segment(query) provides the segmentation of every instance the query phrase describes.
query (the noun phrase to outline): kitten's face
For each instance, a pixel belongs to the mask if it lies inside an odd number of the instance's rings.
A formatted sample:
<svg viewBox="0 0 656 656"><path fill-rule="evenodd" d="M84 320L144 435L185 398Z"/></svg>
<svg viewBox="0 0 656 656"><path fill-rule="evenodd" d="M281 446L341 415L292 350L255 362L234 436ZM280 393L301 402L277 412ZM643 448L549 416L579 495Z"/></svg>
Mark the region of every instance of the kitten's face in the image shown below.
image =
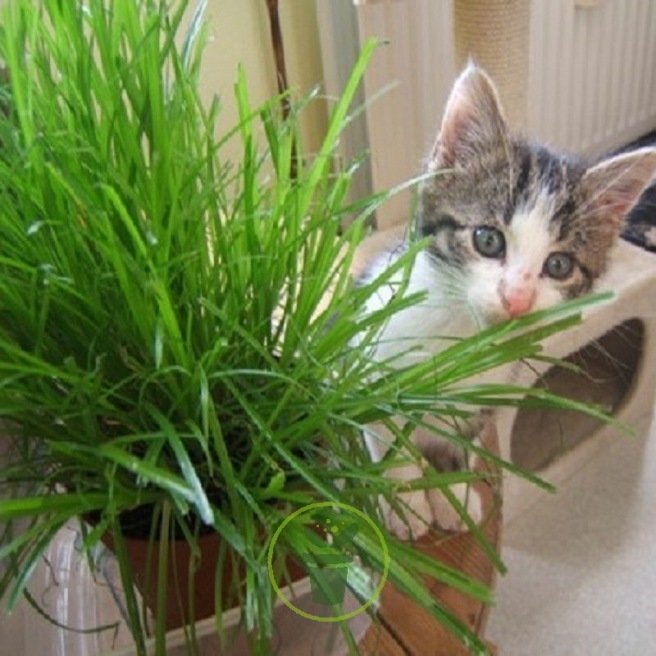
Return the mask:
<svg viewBox="0 0 656 656"><path fill-rule="evenodd" d="M436 174L422 189L419 222L420 233L434 237L428 250L436 267L446 276L455 301L466 302L479 319L491 323L540 309L588 292L604 270L622 220L656 170L656 151L646 149L611 159L586 170L582 163L530 144L508 133L493 84L481 70L470 66L455 85L428 168Z"/></svg>
<svg viewBox="0 0 656 656"><path fill-rule="evenodd" d="M589 291L594 280L603 270L609 249L615 238L615 232L610 223L602 229L587 218L586 200L579 189L583 168L542 150L534 150L526 144L508 141L507 147L478 154L466 169L439 173L433 182L424 189L422 232L435 235L429 251L435 258L456 271L452 289L462 297L482 319L492 322L550 306L563 300Z"/></svg>

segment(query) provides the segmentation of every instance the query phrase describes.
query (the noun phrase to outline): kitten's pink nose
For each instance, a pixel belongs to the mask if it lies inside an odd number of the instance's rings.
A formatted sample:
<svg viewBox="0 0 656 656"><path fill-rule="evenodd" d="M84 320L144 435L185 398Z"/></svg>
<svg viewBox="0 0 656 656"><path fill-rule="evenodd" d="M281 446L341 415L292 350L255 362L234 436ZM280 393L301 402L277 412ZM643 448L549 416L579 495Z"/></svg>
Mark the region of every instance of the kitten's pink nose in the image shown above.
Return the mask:
<svg viewBox="0 0 656 656"><path fill-rule="evenodd" d="M527 290L519 290L506 293L501 293L501 298L502 304L507 313L513 318L520 316L530 311L534 303L535 297L535 293Z"/></svg>

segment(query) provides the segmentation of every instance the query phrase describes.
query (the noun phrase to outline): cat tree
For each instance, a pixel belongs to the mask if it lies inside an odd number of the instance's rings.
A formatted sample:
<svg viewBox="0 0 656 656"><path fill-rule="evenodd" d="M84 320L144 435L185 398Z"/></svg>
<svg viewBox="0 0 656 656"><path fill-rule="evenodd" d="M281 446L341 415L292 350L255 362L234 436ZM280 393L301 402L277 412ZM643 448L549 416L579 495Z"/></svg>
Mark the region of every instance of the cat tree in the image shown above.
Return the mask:
<svg viewBox="0 0 656 656"><path fill-rule="evenodd" d="M550 370L545 366L522 369L518 383L525 386L540 385L567 397L603 405L618 419L638 433L649 428L654 409L656 382L656 316L654 299L656 295L656 257L622 240L617 247L606 275L597 284L597 291L611 290L615 295L612 301L589 308L584 315L584 321L579 327L554 336L544 343L545 354L571 360L584 372L580 375L556 367ZM497 426L501 456L519 466L536 472L542 478L557 486L571 476L611 440L632 439L616 426L605 424L575 413L504 408L498 415ZM510 474L504 482L504 521L508 522L535 503L544 492L533 484Z"/></svg>
<svg viewBox="0 0 656 656"><path fill-rule="evenodd" d="M517 129L526 125L529 64L530 0L455 0L453 7L454 43L456 70L462 70L472 56L493 78L503 100L505 113L510 125Z"/></svg>

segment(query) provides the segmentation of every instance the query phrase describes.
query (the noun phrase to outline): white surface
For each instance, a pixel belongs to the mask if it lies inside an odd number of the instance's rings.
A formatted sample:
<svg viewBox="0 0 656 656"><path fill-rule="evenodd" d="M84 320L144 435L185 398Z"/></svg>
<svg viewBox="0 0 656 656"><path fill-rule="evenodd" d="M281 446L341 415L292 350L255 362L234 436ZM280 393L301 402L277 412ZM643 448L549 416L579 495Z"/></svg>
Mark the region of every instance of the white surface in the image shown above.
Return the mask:
<svg viewBox="0 0 656 656"><path fill-rule="evenodd" d="M274 613L274 622L276 633L272 641L272 653L281 656L346 656L348 650L342 636L339 623L317 622L310 619L303 618L278 601ZM215 629L215 618L208 618L197 623L196 627L199 649L198 656L248 656L249 650L245 637L241 631L228 651L221 652L221 644ZM284 588L285 596L303 611L321 616L329 616L324 606L311 601L311 587L309 578L304 578L292 584L291 588ZM167 634L167 656L187 656L184 629L178 629ZM369 615L363 612L351 619L349 625L356 643L362 638L371 624ZM352 612L362 605L348 590L344 602L344 612ZM239 610L233 609L225 612L224 619L226 629L239 623ZM136 650L130 646L125 648L106 653L101 656L136 656ZM148 656L155 656L155 639L150 639L146 645Z"/></svg>
<svg viewBox="0 0 656 656"><path fill-rule="evenodd" d="M655 653L656 619L656 550L656 429L655 425L640 439L619 435L600 450L573 476L561 485L556 495L547 495L505 527L503 558L510 572L497 583L497 606L490 614L488 637L497 645L502 656L632 656Z"/></svg>
<svg viewBox="0 0 656 656"><path fill-rule="evenodd" d="M96 574L92 573L80 550L78 529L71 525L63 528L46 553L46 559L40 561L30 586L33 594L47 614L63 625L87 629L115 623L116 628L98 633L83 633L61 629L48 622L23 601L10 617L0 612L0 656L135 656L136 652L126 624L116 602L124 603L120 590L118 566L113 556L102 548L96 560ZM281 656L299 656L318 655L344 656L347 650L338 624L314 621L302 618L278 601L275 611L276 634L273 639L273 650ZM330 615L325 606L312 601L310 580L305 578L293 583L293 592L287 587L283 588L286 597L303 611L321 616ZM199 656L218 656L221 652L213 618L198 622ZM167 639L167 655L172 656L187 656L184 631L180 629L170 633ZM363 612L348 622L355 640L361 639L371 622L368 614ZM234 644L223 656L245 656L249 653L245 639L240 633ZM344 602L344 612L351 612L361 607L361 603L347 590ZM225 613L224 622L228 630L239 622L239 612L232 610ZM155 654L154 639L146 644L148 654Z"/></svg>
<svg viewBox="0 0 656 656"><path fill-rule="evenodd" d="M57 622L64 626L87 630L104 626L115 625L105 631L87 632L63 630L43 618L24 599L19 602L13 614L6 615L3 608L0 612L0 656L94 656L115 646L131 643L130 635L114 597L112 581L118 581L119 577L116 560L100 544L94 553L95 571L92 571L82 551L80 534L75 522L71 521L61 529L39 562L28 587L41 609Z"/></svg>

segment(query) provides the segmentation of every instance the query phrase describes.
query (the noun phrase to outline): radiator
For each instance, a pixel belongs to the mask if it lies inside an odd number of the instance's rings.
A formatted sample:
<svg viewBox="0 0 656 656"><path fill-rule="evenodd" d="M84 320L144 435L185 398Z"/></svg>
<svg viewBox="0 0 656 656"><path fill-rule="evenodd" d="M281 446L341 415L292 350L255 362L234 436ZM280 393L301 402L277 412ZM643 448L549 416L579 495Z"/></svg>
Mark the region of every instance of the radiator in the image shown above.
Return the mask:
<svg viewBox="0 0 656 656"><path fill-rule="evenodd" d="M558 147L577 152L596 154L616 148L656 128L656 3L652 0L533 0L531 7L531 29L527 127L529 133Z"/></svg>
<svg viewBox="0 0 656 656"><path fill-rule="evenodd" d="M513 55L522 64L525 94L507 93L506 105L514 104L510 113L515 127L557 148L592 155L615 149L656 128L656 0L355 0L317 0L325 67L331 71L346 51L343 47L330 46L334 34L349 34L360 43L372 35L389 41L376 55L365 77L366 117L365 134L371 155L370 185L376 190L392 187L421 172L422 159L431 148L447 95L464 57L461 39L464 33L473 41L473 54L482 60L490 49L476 46L476 29L480 29L479 44L497 40L502 53L510 41L502 26L481 20L467 31L456 22L475 5L503 7L528 7L527 27L528 39L521 40L525 52ZM381 228L407 220L410 206L409 194L398 196L379 211L376 221ZM343 8L338 24L324 30L330 6ZM510 79L502 62L491 62L498 67L503 102L503 78ZM336 94L343 82L335 78L327 90Z"/></svg>

